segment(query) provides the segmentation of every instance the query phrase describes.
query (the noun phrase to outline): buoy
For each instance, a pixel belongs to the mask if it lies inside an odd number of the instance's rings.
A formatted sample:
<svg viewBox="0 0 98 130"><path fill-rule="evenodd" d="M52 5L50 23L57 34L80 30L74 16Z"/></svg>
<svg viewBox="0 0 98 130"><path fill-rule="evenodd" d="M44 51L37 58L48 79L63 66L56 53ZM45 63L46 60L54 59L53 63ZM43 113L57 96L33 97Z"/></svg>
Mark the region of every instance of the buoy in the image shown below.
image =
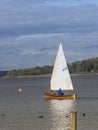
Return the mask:
<svg viewBox="0 0 98 130"><path fill-rule="evenodd" d="M22 88L18 88L18 91L21 92L24 90Z"/></svg>

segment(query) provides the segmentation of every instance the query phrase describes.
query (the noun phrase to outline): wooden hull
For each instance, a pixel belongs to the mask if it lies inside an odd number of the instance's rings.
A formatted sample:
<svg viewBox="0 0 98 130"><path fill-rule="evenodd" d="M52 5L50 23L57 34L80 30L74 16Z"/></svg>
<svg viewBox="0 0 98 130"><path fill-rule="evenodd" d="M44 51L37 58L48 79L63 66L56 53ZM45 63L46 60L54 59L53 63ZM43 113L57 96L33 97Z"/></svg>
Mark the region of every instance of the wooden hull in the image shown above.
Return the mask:
<svg viewBox="0 0 98 130"><path fill-rule="evenodd" d="M47 99L74 99L75 101L76 97L76 94L64 95L58 96L57 94L45 93L44 94L44 98Z"/></svg>

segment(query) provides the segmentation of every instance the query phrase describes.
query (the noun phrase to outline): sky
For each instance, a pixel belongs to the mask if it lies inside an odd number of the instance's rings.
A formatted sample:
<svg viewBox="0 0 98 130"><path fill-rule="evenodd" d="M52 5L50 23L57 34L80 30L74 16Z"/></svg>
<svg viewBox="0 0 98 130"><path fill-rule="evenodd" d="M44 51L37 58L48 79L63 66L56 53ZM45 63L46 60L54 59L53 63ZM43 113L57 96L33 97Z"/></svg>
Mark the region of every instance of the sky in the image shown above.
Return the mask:
<svg viewBox="0 0 98 130"><path fill-rule="evenodd" d="M98 0L0 0L0 71L5 70L19 69L26 68L31 68L36 66L53 65L59 44L61 42L63 47L66 59L68 63L71 63L75 61L78 61L91 58L94 58L98 56Z"/></svg>

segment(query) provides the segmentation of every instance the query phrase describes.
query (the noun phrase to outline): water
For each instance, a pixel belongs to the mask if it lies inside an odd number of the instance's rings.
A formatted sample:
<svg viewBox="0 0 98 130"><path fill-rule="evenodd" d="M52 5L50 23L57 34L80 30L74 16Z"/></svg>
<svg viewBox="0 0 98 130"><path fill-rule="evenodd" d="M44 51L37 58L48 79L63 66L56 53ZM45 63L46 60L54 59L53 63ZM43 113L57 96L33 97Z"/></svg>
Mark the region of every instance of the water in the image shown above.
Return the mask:
<svg viewBox="0 0 98 130"><path fill-rule="evenodd" d="M49 91L49 87L50 77L46 77L18 78L0 78L0 130L70 130L70 112L73 110L77 110L77 130L98 130L98 76L96 75L89 75L84 76L72 76L72 79L75 90L75 94L76 93L78 98L74 101L75 100L45 100L43 97L43 93L47 91ZM18 92L18 88L22 87L23 91L24 92L20 93ZM85 113L85 116L83 116L83 113Z"/></svg>

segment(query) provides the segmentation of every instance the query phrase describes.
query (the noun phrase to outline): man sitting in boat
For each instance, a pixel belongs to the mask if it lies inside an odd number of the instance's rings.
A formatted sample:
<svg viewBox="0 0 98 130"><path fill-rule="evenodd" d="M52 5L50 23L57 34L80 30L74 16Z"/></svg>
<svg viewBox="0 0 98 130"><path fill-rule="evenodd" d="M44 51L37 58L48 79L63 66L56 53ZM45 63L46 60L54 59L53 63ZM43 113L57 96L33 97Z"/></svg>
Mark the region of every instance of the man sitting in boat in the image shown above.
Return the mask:
<svg viewBox="0 0 98 130"><path fill-rule="evenodd" d="M53 95L54 94L52 89L51 91L51 95Z"/></svg>
<svg viewBox="0 0 98 130"><path fill-rule="evenodd" d="M57 89L58 96L64 95L63 91L62 93L61 87L58 91Z"/></svg>

